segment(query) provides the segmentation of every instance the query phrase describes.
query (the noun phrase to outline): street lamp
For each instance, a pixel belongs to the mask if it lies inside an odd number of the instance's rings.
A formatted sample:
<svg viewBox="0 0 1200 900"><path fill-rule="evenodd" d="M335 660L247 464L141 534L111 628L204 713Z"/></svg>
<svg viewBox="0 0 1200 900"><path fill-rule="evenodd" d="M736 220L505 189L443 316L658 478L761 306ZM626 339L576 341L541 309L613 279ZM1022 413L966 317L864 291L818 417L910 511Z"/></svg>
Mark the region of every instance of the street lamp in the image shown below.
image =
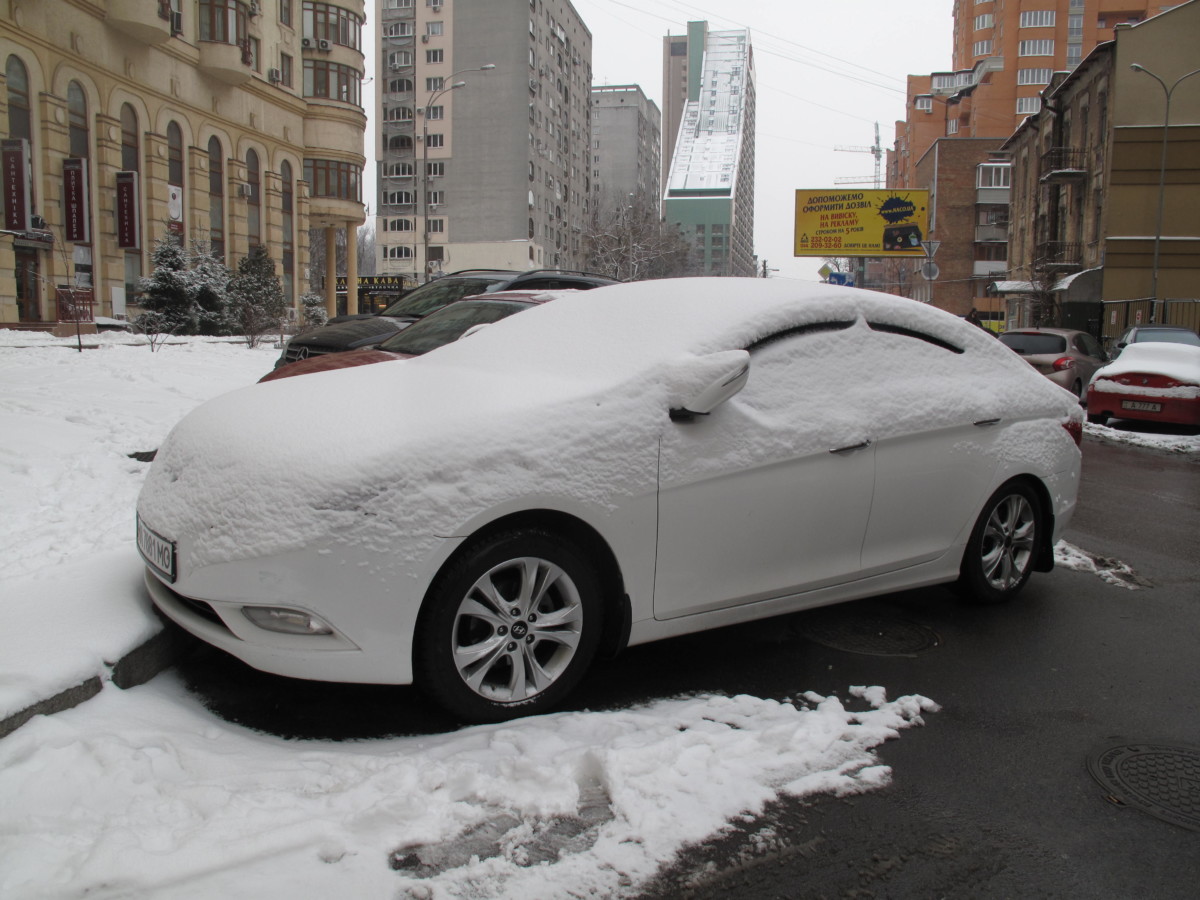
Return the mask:
<svg viewBox="0 0 1200 900"><path fill-rule="evenodd" d="M1176 87L1187 78L1200 73L1200 69L1193 70L1181 76L1169 88L1162 78L1138 63L1131 63L1130 68L1136 72L1141 72L1153 78L1162 87L1165 97L1165 107L1160 160L1159 189L1156 231L1154 245L1152 271L1152 293L1155 305L1155 319L1159 324L1163 324L1164 316L1164 303L1158 296L1158 281L1160 257L1160 247L1163 228L1165 189L1165 175L1167 159L1171 97Z"/></svg>
<svg viewBox="0 0 1200 900"><path fill-rule="evenodd" d="M426 282L430 280L429 255L428 198L430 178L428 172L428 123L430 116L430 111L436 100L450 91L467 86L465 81L453 82L454 78L467 72L490 71L497 67L493 64L486 65L456 71L442 81L444 86L432 92L423 110L421 168L420 188L421 198L421 225L423 237L423 252L421 263Z"/></svg>

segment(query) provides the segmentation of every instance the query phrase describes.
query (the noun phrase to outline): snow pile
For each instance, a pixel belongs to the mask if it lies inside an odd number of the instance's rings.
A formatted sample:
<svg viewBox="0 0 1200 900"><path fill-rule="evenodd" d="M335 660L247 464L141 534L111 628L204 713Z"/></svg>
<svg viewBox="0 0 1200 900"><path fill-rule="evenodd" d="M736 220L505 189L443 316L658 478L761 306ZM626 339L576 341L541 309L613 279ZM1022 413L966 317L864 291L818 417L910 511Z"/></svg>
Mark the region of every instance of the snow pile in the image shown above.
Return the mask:
<svg viewBox="0 0 1200 900"><path fill-rule="evenodd" d="M807 694L794 705L746 696L682 698L617 712L559 714L440 736L347 743L285 741L221 722L197 707L171 675L150 684L124 693L110 688L81 708L30 723L0 744L0 856L0 895L28 897L134 896L153 898L348 896L506 897L615 896L631 893L686 844L703 840L739 814L754 814L780 795L851 794L883 786L891 776L871 750L938 708L919 695L888 701L882 688L851 688L859 711L848 711L838 698ZM592 816L560 845L546 835L546 824L568 822L579 815L586 797ZM412 871L422 848L437 843L440 864ZM455 841L469 843L469 852L454 854Z"/></svg>
<svg viewBox="0 0 1200 900"><path fill-rule="evenodd" d="M1132 590L1137 590L1142 587L1149 586L1149 582L1139 576L1125 563L1106 557L1098 557L1067 542L1060 540L1054 549L1055 564L1071 570L1094 574L1110 584Z"/></svg>

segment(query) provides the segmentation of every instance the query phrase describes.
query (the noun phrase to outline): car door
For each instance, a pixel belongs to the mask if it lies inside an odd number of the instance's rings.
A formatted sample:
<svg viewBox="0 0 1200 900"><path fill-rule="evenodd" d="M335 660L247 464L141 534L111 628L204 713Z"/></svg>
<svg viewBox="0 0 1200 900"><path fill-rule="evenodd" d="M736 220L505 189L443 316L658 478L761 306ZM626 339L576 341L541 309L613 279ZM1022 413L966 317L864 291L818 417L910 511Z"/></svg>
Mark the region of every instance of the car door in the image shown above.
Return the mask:
<svg viewBox="0 0 1200 900"><path fill-rule="evenodd" d="M658 543L654 600L654 617L665 619L753 602L853 579L860 565L861 548L871 505L874 470L868 399L852 390L859 360L854 348L856 328L842 321L784 331L756 343L750 350L750 376L743 390L707 415L669 425L661 439Z"/></svg>
<svg viewBox="0 0 1200 900"><path fill-rule="evenodd" d="M965 529L970 527L986 499L997 464L996 443L1009 425L1002 412L1006 399L1000 374L968 348L931 334L885 321L872 321L870 343L879 382L867 388L877 396L874 424L876 476L872 508L862 552L861 574L866 577L915 565L941 557Z"/></svg>

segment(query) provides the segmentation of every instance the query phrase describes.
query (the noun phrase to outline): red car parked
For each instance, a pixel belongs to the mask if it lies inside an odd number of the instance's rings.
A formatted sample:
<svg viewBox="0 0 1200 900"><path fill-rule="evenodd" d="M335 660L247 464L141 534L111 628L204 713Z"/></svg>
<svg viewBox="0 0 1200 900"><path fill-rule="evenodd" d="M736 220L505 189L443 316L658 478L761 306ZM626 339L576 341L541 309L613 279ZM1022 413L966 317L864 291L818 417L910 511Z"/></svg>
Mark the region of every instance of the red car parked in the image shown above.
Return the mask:
<svg viewBox="0 0 1200 900"><path fill-rule="evenodd" d="M1127 345L1116 360L1098 371L1089 388L1087 396L1088 421L1102 424L1110 418L1135 419L1200 427L1200 346L1162 342L1139 342Z"/></svg>

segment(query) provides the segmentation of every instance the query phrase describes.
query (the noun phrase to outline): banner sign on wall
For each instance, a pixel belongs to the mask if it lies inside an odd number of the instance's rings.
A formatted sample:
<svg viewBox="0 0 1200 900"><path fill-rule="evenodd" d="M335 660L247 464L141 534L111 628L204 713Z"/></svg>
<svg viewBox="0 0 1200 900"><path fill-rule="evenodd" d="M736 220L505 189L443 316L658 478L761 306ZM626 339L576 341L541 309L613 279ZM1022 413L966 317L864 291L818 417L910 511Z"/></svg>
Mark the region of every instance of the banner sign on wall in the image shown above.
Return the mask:
<svg viewBox="0 0 1200 900"><path fill-rule="evenodd" d="M77 243L90 243L90 215L88 173L87 159L69 158L63 161L63 191L64 233L66 241Z"/></svg>
<svg viewBox="0 0 1200 900"><path fill-rule="evenodd" d="M31 185L29 159L29 142L24 139L4 139L0 145L2 156L2 182L4 198L4 228L10 231L27 232L31 230Z"/></svg>
<svg viewBox="0 0 1200 900"><path fill-rule="evenodd" d="M140 190L139 173L135 171L121 171L116 174L116 203L115 208L117 244L119 248L130 249L141 249L140 218Z"/></svg>
<svg viewBox="0 0 1200 900"><path fill-rule="evenodd" d="M925 190L796 190L794 256L839 257L889 257L898 256L925 257L922 242L927 234L929 192Z"/></svg>

